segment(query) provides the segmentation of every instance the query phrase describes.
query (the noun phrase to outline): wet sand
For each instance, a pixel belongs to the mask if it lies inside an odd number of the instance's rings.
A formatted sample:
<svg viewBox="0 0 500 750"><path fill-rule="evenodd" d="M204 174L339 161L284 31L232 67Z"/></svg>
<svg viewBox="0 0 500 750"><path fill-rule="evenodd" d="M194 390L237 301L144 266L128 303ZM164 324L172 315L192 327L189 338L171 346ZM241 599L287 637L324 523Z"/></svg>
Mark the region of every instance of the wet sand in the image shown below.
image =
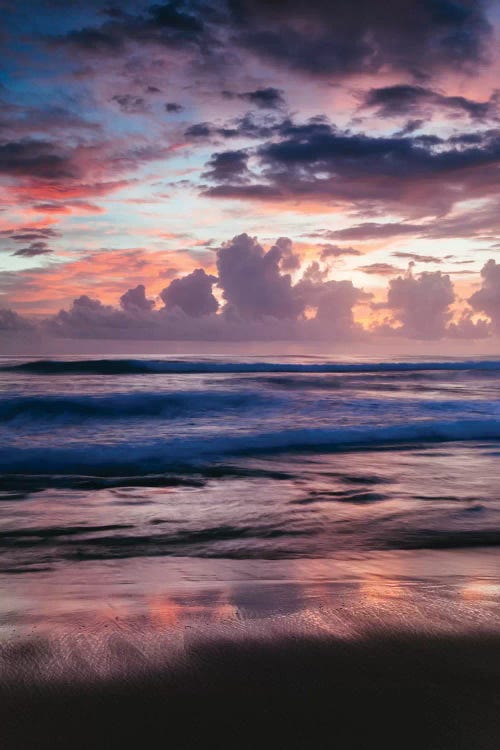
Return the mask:
<svg viewBox="0 0 500 750"><path fill-rule="evenodd" d="M237 606L228 604L214 588L189 590L157 600L147 615L139 608L124 615L117 609L50 622L49 614L4 633L0 649L0 744L3 750L38 750L219 747L224 748L418 748L422 750L494 750L500 746L500 642L498 585L492 580L453 585L436 577L432 582L373 581L360 583L308 583L297 599L297 583L240 585Z"/></svg>

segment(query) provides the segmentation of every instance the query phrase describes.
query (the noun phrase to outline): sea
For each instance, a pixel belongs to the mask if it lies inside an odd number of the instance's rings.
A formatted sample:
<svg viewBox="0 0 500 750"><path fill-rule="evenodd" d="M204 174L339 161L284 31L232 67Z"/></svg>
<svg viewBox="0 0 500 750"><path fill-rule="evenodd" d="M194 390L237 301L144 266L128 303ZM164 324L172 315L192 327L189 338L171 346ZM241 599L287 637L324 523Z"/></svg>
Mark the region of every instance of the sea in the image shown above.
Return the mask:
<svg viewBox="0 0 500 750"><path fill-rule="evenodd" d="M498 632L500 591L500 359L416 358L386 360L293 356L263 358L216 356L0 358L0 647L0 668L11 675L22 663L4 646L15 640L58 636L58 657L29 663L30 673L48 674L78 654L79 663L105 674L159 655L158 634L178 644L195 633L259 631L294 628L333 633L342 638L381 627L445 631ZM123 650L102 652L104 632L119 634L141 648L124 660Z"/></svg>

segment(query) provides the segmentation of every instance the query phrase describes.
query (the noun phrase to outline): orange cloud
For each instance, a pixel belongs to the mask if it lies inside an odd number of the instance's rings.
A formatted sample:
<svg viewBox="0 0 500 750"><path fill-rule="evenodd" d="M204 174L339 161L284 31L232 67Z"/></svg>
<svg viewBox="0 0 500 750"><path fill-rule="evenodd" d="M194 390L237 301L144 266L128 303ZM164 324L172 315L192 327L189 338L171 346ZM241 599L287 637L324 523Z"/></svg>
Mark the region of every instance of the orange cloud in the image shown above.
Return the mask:
<svg viewBox="0 0 500 750"><path fill-rule="evenodd" d="M187 251L148 251L142 248L123 250L100 250L86 255L75 260L69 259L52 263L45 267L27 270L16 273L16 280L2 304L8 303L8 297L15 298L16 309L27 314L36 308L37 313L48 314L56 312L61 308L70 305L73 299L83 294L98 297L103 303L116 305L119 298L126 290L139 284L145 284L149 297L155 297L169 282L172 276L186 274L200 266L200 258L192 258ZM208 266L208 270L214 270L214 265Z"/></svg>

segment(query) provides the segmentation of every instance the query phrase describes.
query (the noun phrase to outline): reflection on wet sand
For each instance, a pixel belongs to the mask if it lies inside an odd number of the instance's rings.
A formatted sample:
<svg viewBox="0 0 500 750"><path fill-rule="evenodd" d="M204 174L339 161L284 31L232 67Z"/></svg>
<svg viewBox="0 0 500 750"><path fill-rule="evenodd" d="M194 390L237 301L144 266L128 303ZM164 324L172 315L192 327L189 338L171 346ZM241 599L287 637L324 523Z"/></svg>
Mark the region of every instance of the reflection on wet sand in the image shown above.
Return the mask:
<svg viewBox="0 0 500 750"><path fill-rule="evenodd" d="M496 557L487 551L470 551L468 563L463 553L389 553L332 560L308 560L266 561L132 560L108 563L87 563L53 571L41 580L38 574L18 576L9 590L4 586L1 608L0 677L4 683L27 679L51 682L75 674L75 679L106 678L138 669L154 670L183 653L194 644L222 638L237 642L255 639L262 641L292 637L333 637L351 641L382 633L426 635L470 635L500 633L500 588L496 571ZM436 554L440 554L441 576L435 576ZM479 571L475 578L467 573L467 568Z"/></svg>

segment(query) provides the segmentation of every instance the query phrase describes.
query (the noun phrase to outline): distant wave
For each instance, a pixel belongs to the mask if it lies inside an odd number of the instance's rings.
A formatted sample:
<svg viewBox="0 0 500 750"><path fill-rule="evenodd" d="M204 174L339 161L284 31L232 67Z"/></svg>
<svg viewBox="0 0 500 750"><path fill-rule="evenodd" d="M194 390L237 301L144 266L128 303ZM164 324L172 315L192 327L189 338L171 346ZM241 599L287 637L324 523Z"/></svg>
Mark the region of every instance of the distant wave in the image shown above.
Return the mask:
<svg viewBox="0 0 500 750"><path fill-rule="evenodd" d="M177 360L123 359L97 359L95 360L38 360L6 365L0 368L5 371L17 371L43 375L90 374L115 375L164 374L266 373L354 373L387 372L456 371L472 370L479 371L500 371L500 360L484 360L396 362L373 362L339 363L329 362L317 363L311 362L307 363L237 362L202 360L197 361Z"/></svg>
<svg viewBox="0 0 500 750"><path fill-rule="evenodd" d="M359 447L377 448L397 444L481 440L500 440L500 421L493 419L462 419L448 421L430 420L386 426L361 426L341 428L319 428L256 432L250 432L245 434L179 438L143 443L94 444L83 447L79 445L60 447L0 447L0 470L6 474L49 475L141 476L182 468L202 466L204 462L244 454L320 449L343 450Z"/></svg>
<svg viewBox="0 0 500 750"><path fill-rule="evenodd" d="M267 405L272 405L274 401L252 391L240 391L215 392L207 391L183 391L164 393L116 393L100 395L18 396L0 399L0 422L35 420L41 420L71 422L84 419L154 418L164 419L208 412L229 411L236 409L240 412L247 408L253 408L265 401Z"/></svg>

